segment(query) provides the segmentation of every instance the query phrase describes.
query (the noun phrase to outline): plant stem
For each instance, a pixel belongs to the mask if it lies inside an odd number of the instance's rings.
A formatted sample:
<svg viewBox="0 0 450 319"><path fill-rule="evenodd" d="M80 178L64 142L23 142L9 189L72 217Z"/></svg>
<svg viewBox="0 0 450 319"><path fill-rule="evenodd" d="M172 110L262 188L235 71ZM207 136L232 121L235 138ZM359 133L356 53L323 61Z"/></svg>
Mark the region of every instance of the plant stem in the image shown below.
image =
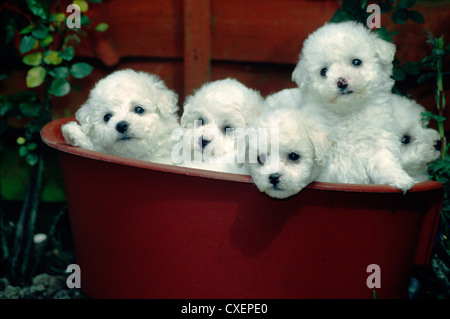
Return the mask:
<svg viewBox="0 0 450 319"><path fill-rule="evenodd" d="M61 218L67 210L67 205L65 204L64 206L58 213L55 217L49 229L46 240L45 240L37 254L33 269L32 268L31 276L34 276L39 265L42 256L46 249L49 242L53 240L57 225Z"/></svg>
<svg viewBox="0 0 450 319"><path fill-rule="evenodd" d="M44 163L43 154L42 150L40 150L38 163L36 164L37 168L34 187L31 201L29 217L27 232L27 239L25 245L24 256L21 269L21 277L26 279L26 272L28 268L28 262L32 253L33 243L33 236L35 231L35 227L38 208L40 202L40 198L42 186L43 173L44 169Z"/></svg>
<svg viewBox="0 0 450 319"><path fill-rule="evenodd" d="M5 224L5 214L3 208L3 197L1 189L1 182L0 185L0 239L1 245L0 250L1 248L0 265L0 270L4 266L6 262L9 257L9 250L7 242L7 230Z"/></svg>

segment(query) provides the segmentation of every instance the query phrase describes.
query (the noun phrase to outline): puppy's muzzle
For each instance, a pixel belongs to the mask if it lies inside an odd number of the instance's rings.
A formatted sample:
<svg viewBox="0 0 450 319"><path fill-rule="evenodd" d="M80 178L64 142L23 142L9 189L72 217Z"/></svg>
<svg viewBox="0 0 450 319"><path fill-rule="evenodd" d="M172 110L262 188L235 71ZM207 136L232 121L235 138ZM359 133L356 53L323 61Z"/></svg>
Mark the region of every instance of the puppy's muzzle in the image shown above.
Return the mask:
<svg viewBox="0 0 450 319"><path fill-rule="evenodd" d="M340 90L343 93L348 90L348 84L347 80L341 77L342 78L339 78L337 82L337 86Z"/></svg>
<svg viewBox="0 0 450 319"><path fill-rule="evenodd" d="M277 173L275 173L270 175L269 176L269 181L275 188L279 185L280 181L280 179L281 175Z"/></svg>
<svg viewBox="0 0 450 319"><path fill-rule="evenodd" d="M203 148L201 149L205 149L205 147L212 141L210 140L204 139L204 138L202 135L199 139L199 145Z"/></svg>
<svg viewBox="0 0 450 319"><path fill-rule="evenodd" d="M116 130L120 133L124 134L128 129L129 128L129 124L125 121L122 121L118 122L116 126Z"/></svg>

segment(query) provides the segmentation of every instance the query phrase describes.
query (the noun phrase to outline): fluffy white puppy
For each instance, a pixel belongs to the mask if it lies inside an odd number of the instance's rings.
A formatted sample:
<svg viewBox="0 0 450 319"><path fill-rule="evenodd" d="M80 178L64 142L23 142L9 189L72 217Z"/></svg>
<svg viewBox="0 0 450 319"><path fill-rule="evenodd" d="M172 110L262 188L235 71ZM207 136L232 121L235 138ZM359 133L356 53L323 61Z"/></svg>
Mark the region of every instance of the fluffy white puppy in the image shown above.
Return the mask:
<svg viewBox="0 0 450 319"><path fill-rule="evenodd" d="M183 138L185 147L188 151L188 159L184 156L179 165L209 170L243 174L248 174L245 164L246 156L245 128L250 120L261 115L262 105L264 101L259 92L251 89L234 79L227 78L222 80L213 81L205 84L191 95L187 97L181 119L181 126L185 129Z"/></svg>
<svg viewBox="0 0 450 319"><path fill-rule="evenodd" d="M254 128L259 142L249 143L249 160L248 166L253 181L259 190L274 198L282 199L295 195L317 178L326 162L327 152L331 145L327 126L314 113L310 113L296 103L296 99L292 99L291 93L296 92L284 90L267 98L266 109L263 115L251 123L251 127ZM252 160L255 156L257 160Z"/></svg>
<svg viewBox="0 0 450 319"><path fill-rule="evenodd" d="M439 158L441 149L441 143L438 131L427 127L428 121L422 119L422 114L426 109L413 100L397 95L393 95L391 99L391 105L395 119L398 124L401 134L401 159L402 165L406 172L417 182L422 182L428 180L427 168L428 164Z"/></svg>
<svg viewBox="0 0 450 319"><path fill-rule="evenodd" d="M173 144L170 137L173 130L179 127L177 112L178 108L177 103L178 99L177 94L167 88L157 75L126 69L115 72L100 80L90 92L88 100L84 103L76 113L77 122L70 122L62 127L62 132L68 144L114 155L136 159L171 164L170 152Z"/></svg>
<svg viewBox="0 0 450 319"><path fill-rule="evenodd" d="M267 96L264 103L265 108L272 109L278 108L293 107L300 107L302 104L302 99L301 92L299 88L291 88L287 89L284 89L280 91Z"/></svg>
<svg viewBox="0 0 450 319"><path fill-rule="evenodd" d="M314 32L305 40L299 61L292 75L293 80L298 84L305 107L320 113L332 123L337 143L332 147L330 160L318 180L326 182L376 184L387 184L407 192L415 183L402 167L398 142L400 133L397 128L391 112L385 107L389 102L394 81L391 77L395 46L383 40L363 25L350 21L341 23L328 23Z"/></svg>

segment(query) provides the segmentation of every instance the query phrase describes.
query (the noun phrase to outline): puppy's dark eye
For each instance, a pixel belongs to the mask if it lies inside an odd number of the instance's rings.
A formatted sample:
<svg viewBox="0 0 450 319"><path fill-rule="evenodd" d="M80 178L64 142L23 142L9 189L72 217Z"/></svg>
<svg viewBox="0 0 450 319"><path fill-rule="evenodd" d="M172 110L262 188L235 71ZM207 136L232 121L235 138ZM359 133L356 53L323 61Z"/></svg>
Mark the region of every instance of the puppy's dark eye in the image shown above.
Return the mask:
<svg viewBox="0 0 450 319"><path fill-rule="evenodd" d="M352 61L352 65L355 66L360 66L362 65L362 61L359 59L353 59Z"/></svg>
<svg viewBox="0 0 450 319"><path fill-rule="evenodd" d="M294 162L298 160L299 160L300 156L299 154L293 152L289 154L288 153L288 158L289 160Z"/></svg>
<svg viewBox="0 0 450 319"><path fill-rule="evenodd" d="M407 135L403 136L403 137L401 141L403 145L404 144L406 145L410 143L411 141L411 137Z"/></svg>
<svg viewBox="0 0 450 319"><path fill-rule="evenodd" d="M136 106L134 110L135 113L137 114L141 114L145 112L145 109L140 106Z"/></svg>
<svg viewBox="0 0 450 319"><path fill-rule="evenodd" d="M105 114L103 119L105 123L109 122L110 118L111 120L112 114L108 113L109 114Z"/></svg>
<svg viewBox="0 0 450 319"><path fill-rule="evenodd" d="M224 126L223 131L225 134L228 133L232 133L234 132L234 128L228 125L226 126Z"/></svg>
<svg viewBox="0 0 450 319"><path fill-rule="evenodd" d="M263 154L262 154L258 156L257 159L257 160L260 165L264 165L267 161L267 156Z"/></svg>
<svg viewBox="0 0 450 319"><path fill-rule="evenodd" d="M327 68L323 68L320 72L320 74L322 77L326 77L326 74L328 70Z"/></svg>

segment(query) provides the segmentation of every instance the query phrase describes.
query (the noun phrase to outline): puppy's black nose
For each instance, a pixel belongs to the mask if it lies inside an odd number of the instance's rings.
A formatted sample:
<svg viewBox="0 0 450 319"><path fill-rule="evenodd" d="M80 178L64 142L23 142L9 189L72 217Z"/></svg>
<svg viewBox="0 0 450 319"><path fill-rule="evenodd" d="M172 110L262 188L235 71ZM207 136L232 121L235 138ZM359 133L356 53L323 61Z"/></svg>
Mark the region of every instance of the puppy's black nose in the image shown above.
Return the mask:
<svg viewBox="0 0 450 319"><path fill-rule="evenodd" d="M281 175L277 173L273 174L272 173L269 177L269 179L270 183L274 186L277 186L279 184L279 180Z"/></svg>
<svg viewBox="0 0 450 319"><path fill-rule="evenodd" d="M345 90L348 86L348 85L347 81L343 78L339 78L337 82L337 87L341 90Z"/></svg>
<svg viewBox="0 0 450 319"><path fill-rule="evenodd" d="M201 138L200 136L199 143L201 146L203 150L211 141L211 140L204 139L203 136Z"/></svg>
<svg viewBox="0 0 450 319"><path fill-rule="evenodd" d="M121 122L117 123L116 128L117 131L123 134L124 133L128 130L129 126L129 124L128 123L124 121L119 121Z"/></svg>
<svg viewBox="0 0 450 319"><path fill-rule="evenodd" d="M436 140L434 144L434 148L438 151L441 151L442 147L442 141L440 140Z"/></svg>

